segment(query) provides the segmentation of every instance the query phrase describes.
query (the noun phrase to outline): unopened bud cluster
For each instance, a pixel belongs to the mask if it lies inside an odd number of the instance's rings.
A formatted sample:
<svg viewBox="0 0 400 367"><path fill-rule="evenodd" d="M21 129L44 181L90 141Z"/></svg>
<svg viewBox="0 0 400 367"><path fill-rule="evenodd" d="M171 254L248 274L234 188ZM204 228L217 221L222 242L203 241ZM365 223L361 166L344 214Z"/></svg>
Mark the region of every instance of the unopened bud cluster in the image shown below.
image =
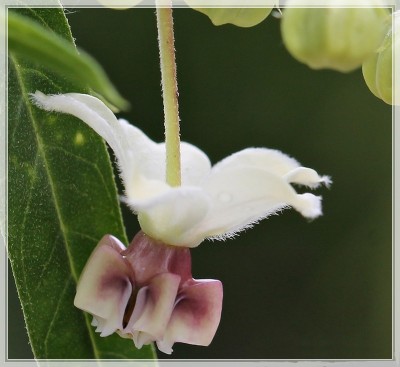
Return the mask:
<svg viewBox="0 0 400 367"><path fill-rule="evenodd" d="M284 12L281 25L282 37L286 47L293 57L314 69L328 68L344 72L348 72L357 68L377 50L380 45L385 34L385 28L389 13L386 8L376 7L376 2L370 1L370 7L350 8L340 7L337 1L329 0L324 8L302 8L296 7L297 0L289 2Z"/></svg>

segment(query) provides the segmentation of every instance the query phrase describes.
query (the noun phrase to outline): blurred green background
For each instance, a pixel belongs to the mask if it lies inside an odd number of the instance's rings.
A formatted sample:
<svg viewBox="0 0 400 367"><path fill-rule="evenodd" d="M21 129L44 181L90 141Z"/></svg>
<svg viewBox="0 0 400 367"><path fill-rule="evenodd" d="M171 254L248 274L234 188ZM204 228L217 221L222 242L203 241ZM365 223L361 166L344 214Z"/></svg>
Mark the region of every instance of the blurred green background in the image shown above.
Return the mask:
<svg viewBox="0 0 400 367"><path fill-rule="evenodd" d="M158 353L160 358L305 359L378 359L392 358L392 108L370 94L359 70L346 75L331 71L314 71L294 60L285 49L280 34L280 20L270 16L258 26L246 29L229 25L214 27L206 16L190 9L176 9L175 24L182 138L202 148L214 163L232 153L249 146L263 146L280 150L333 179L332 189L317 189L323 197L324 216L308 223L298 212L287 210L266 220L232 240L224 242L206 242L192 251L194 277L220 279L224 285L224 302L221 323L212 343L208 348L175 343L173 356ZM157 141L163 140L163 114L154 9L132 9L124 11L94 9L67 9L69 20L77 45L88 51L102 64L116 86L132 104L131 111L122 115ZM9 271L8 358L31 358L31 354L11 273ZM138 230L137 218L124 207L125 222L130 239Z"/></svg>

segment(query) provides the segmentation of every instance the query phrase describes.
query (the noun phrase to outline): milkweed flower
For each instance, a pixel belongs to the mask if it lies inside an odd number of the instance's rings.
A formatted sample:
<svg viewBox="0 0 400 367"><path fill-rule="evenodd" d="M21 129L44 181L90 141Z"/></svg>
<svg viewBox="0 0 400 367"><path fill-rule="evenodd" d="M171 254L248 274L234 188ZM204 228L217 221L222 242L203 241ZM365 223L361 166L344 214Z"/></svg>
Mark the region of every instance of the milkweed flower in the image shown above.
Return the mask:
<svg viewBox="0 0 400 367"><path fill-rule="evenodd" d="M190 248L198 246L204 239L226 239L284 208L292 207L308 218L315 218L322 214L320 197L310 193L297 194L292 184L315 188L322 184L330 185L329 177L319 175L315 170L303 167L294 159L276 150L261 148L248 148L233 154L212 166L206 154L192 144L181 142L181 164L182 186L172 187L165 182L165 143L155 143L140 130L122 119L118 119L99 99L88 95L73 93L47 96L38 91L31 96L35 104L45 110L66 113L78 117L105 139L115 153L125 190L125 201L137 215L142 229L127 248L117 239L108 235L101 240L88 261L79 281L74 305L94 315L93 323L104 337L116 331L122 336L132 338L138 348L155 340L160 350L170 354L174 341L200 345L209 345L219 324L222 305L222 283L215 280L193 280L191 272Z"/></svg>

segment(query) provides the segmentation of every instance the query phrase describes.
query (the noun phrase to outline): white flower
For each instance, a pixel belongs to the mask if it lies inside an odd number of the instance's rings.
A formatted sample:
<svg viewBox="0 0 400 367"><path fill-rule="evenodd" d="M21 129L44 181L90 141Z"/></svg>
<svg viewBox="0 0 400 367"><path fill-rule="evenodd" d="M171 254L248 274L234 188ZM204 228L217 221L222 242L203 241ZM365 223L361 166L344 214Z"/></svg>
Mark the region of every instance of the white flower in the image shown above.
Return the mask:
<svg viewBox="0 0 400 367"><path fill-rule="evenodd" d="M161 351L171 354L173 343L180 342L205 346L211 343L220 321L223 295L222 283L215 279L192 279L190 251L187 247L195 247L206 238L224 239L232 236L265 217L291 205L307 218L315 218L321 214L321 198L309 193L297 194L291 183L301 184L313 188L322 183L329 184L330 180L325 176L320 177L314 170L300 166L298 162L278 151L264 148L249 148L229 156L212 167L207 156L195 146L182 142L181 150L182 186L172 187L165 182L165 143L154 143L142 132L122 119L118 120L110 110L97 98L84 94L45 95L38 91L31 97L36 105L46 110L67 113L80 118L106 140L115 153L125 188L126 202L138 215L142 231L138 233L127 248L115 237L108 235L104 236L92 253L80 277L74 302L75 306L94 315L92 324L102 337L117 332L120 336L132 338L137 348L155 341Z"/></svg>
<svg viewBox="0 0 400 367"><path fill-rule="evenodd" d="M291 184L299 184L314 188L322 183L329 184L331 180L326 176L319 176L315 170L303 167L295 160L276 150L261 148L249 148L231 155L212 167L206 154L193 145L181 142L182 185L178 187L170 187L165 181L165 143L154 143L140 130L122 119L117 119L111 111L97 98L87 95L73 93L47 96L38 91L31 96L36 105L46 110L71 114L81 119L105 139L115 153L125 188L126 202L138 216L142 230L150 237L170 245L190 247L198 246L205 238L224 239L232 236L262 219L287 207L292 207L308 218L314 218L321 215L321 198L310 193L297 194Z"/></svg>

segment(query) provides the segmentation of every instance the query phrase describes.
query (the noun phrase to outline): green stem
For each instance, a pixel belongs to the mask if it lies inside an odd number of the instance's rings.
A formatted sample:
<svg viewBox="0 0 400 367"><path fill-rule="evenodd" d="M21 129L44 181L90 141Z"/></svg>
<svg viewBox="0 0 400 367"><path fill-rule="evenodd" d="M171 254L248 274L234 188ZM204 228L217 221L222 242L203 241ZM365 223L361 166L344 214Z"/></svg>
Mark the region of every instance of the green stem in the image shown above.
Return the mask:
<svg viewBox="0 0 400 367"><path fill-rule="evenodd" d="M180 143L178 102L178 91L176 77L176 70L172 8L163 8L157 7L156 11L160 59L162 88L163 93L165 134L166 156L166 182L172 186L179 186L181 182Z"/></svg>

